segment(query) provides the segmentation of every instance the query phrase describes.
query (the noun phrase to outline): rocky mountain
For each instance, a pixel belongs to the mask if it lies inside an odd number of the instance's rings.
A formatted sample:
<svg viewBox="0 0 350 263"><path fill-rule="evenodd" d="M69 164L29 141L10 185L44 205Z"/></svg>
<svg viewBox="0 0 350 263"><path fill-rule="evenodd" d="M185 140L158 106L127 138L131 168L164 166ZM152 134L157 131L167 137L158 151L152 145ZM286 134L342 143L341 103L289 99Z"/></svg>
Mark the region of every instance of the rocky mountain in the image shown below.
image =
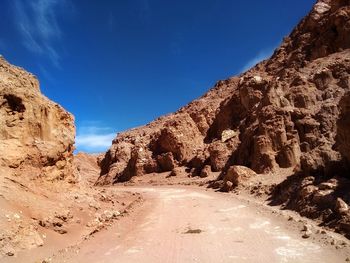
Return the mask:
<svg viewBox="0 0 350 263"><path fill-rule="evenodd" d="M128 180L132 177L147 173L167 171L177 166L186 166L195 176L206 165L210 165L212 170L225 172L228 167L233 164L246 166L258 173L264 173L281 168L296 167L309 174L325 174L330 164L341 160L340 153L332 148L335 143L336 123L339 113L339 101L349 88L350 52L350 23L349 18L350 10L349 1L331 0L319 0L312 10L283 42L270 59L262 62L244 74L219 82L208 93L172 114L160 118L145 126L119 133L101 163L102 173L97 183L104 184Z"/></svg>
<svg viewBox="0 0 350 263"><path fill-rule="evenodd" d="M350 237L350 49L350 0L319 0L308 15L302 20L269 59L262 62L239 76L220 81L204 95L176 112L159 118L144 126L120 133L115 138L110 149L103 156L80 153L73 157L75 129L73 116L58 105L42 95L36 77L22 69L9 64L4 58L0 56L0 215L0 258L18 256L26 262L27 256L23 251L31 249L32 260L38 260L54 253L72 248L101 230L110 226L130 211L133 206L142 202L141 195L130 192L119 192L110 187L104 188L90 186L96 181L96 185L107 185L147 177L146 185L169 184L190 184L196 181L200 185L206 185L227 192L233 190L237 192L247 190L249 194L264 195L272 205L278 205L282 208L296 210L301 214Z"/></svg>
<svg viewBox="0 0 350 263"><path fill-rule="evenodd" d="M173 170L175 175L177 167L185 167L189 176L204 175L211 171L220 173L218 180L210 185L225 191L231 190L240 179L251 177L256 173L261 174L260 178L278 177L285 174L283 182L271 185L271 204L276 204L299 211L303 215L321 220L325 225L333 226L340 232L350 233L350 217L347 206L350 201L348 177L349 173L349 133L350 49L350 0L319 0L310 12L295 28L271 57L239 76L220 81L203 96L174 113L160 118L146 125L118 134L100 164L102 172L96 184L108 184L127 181L136 176ZM243 171L243 175L239 176L239 171Z"/></svg>
<svg viewBox="0 0 350 263"><path fill-rule="evenodd" d="M75 128L73 116L56 103L51 101L41 94L38 81L35 76L18 67L11 65L2 57L0 57L0 167L16 169L16 173L21 173L27 169L33 170L25 176L36 176L51 180L62 179L70 177L71 181L73 171L72 166L75 135Z"/></svg>

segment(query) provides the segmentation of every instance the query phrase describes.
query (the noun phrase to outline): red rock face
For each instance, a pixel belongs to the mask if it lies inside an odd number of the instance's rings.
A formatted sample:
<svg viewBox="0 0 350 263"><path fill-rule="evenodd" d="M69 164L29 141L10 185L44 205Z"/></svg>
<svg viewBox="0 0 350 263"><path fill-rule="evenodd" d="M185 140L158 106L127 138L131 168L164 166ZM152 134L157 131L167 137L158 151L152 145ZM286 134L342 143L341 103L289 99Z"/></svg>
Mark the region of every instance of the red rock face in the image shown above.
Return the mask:
<svg viewBox="0 0 350 263"><path fill-rule="evenodd" d="M192 102L175 113L160 118L144 126L118 134L111 147L100 162L101 170L101 175L96 184L107 184L119 181L124 181L128 180L133 176L154 172L161 172L170 170L177 166L186 166L195 168L200 172L210 157L207 147L211 144L205 142L207 138L216 116L221 103L233 93L235 86L238 82L238 78L234 78L224 82L220 82L204 96ZM230 139L223 144L231 144ZM230 155L229 151L225 154ZM134 151L134 155L130 154Z"/></svg>
<svg viewBox="0 0 350 263"><path fill-rule="evenodd" d="M336 122L339 115L339 101L349 89L350 59L350 2L339 0L319 0L312 10L283 42L270 59L261 63L242 75L219 82L206 94L175 113L162 117L147 125L119 134L101 162L102 171L98 183L109 183L122 180L146 173L162 171L157 160L164 154L172 153L175 165L186 166L200 171L206 165L210 165L213 171L225 171L232 165L242 165L250 168L259 173L265 173L280 168L295 167L307 174L327 174L329 164L341 160L340 152L333 150L337 128ZM137 155L129 154L139 148Z"/></svg>

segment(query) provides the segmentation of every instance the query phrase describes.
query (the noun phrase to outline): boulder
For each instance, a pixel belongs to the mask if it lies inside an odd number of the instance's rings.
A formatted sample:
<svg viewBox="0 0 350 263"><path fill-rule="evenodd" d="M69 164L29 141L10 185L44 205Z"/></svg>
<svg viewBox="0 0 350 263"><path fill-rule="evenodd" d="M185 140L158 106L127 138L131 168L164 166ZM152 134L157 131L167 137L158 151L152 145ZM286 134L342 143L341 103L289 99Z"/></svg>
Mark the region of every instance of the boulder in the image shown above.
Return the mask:
<svg viewBox="0 0 350 263"><path fill-rule="evenodd" d="M239 185L243 182L248 180L252 177L256 176L256 174L254 171L247 167L234 165L235 166L231 166L227 171L223 179L224 179L224 182L228 182L226 181L232 182L233 186L235 186L235 187Z"/></svg>
<svg viewBox="0 0 350 263"><path fill-rule="evenodd" d="M168 152L157 156L157 161L160 168L160 171L164 172L167 171L171 171L176 166L176 162L175 162L173 154L170 152Z"/></svg>
<svg viewBox="0 0 350 263"><path fill-rule="evenodd" d="M227 164L232 154L232 151L228 148L226 144L221 143L220 141L215 141L217 142L212 143L209 148L210 162L212 169L215 172L221 171Z"/></svg>
<svg viewBox="0 0 350 263"><path fill-rule="evenodd" d="M174 167L169 175L170 177L174 176L179 177L183 176L187 174L185 170L185 167L175 167L175 169Z"/></svg>
<svg viewBox="0 0 350 263"><path fill-rule="evenodd" d="M349 207L347 203L343 200L341 198L337 198L336 200L335 209L336 212L341 215L347 214L349 211Z"/></svg>
<svg viewBox="0 0 350 263"><path fill-rule="evenodd" d="M161 129L160 133L153 143L152 147L154 152L158 153L162 153L171 152L176 160L180 162L187 163L194 157L197 149L203 145L203 138L198 128L194 122L188 114L180 114L179 116L166 122L163 129Z"/></svg>

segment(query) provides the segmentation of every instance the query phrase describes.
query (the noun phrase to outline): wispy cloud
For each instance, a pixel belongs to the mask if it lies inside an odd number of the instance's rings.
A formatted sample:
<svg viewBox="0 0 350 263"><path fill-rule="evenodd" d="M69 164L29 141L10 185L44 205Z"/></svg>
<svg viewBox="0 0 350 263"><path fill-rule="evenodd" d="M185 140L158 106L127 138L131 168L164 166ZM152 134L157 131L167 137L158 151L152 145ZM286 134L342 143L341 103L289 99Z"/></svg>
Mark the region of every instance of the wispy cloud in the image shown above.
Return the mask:
<svg viewBox="0 0 350 263"><path fill-rule="evenodd" d="M34 53L46 56L50 59L55 66L59 67L60 61L60 56L57 50L57 42L62 38L62 32L59 26L57 17L59 12L69 9L68 6L68 0L35 0L31 1L19 0L14 0L14 21L22 38L22 42L25 48Z"/></svg>
<svg viewBox="0 0 350 263"><path fill-rule="evenodd" d="M76 142L76 146L78 151L94 152L102 152L107 150L111 145L112 141L116 135L116 132L111 132L111 128L107 127L91 126L81 126L83 127L78 127L77 131Z"/></svg>
<svg viewBox="0 0 350 263"><path fill-rule="evenodd" d="M242 73L248 70L253 67L260 62L264 60L270 58L273 53L273 52L275 49L275 47L269 47L271 48L264 49L262 50L258 53L252 58L240 69L239 73Z"/></svg>

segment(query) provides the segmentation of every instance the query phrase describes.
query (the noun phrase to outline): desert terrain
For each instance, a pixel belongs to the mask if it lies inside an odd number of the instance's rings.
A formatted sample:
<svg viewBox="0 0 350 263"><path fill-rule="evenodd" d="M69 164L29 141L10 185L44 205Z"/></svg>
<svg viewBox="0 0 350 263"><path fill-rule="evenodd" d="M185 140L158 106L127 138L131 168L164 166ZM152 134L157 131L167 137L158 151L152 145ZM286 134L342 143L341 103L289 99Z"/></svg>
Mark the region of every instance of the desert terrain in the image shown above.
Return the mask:
<svg viewBox="0 0 350 263"><path fill-rule="evenodd" d="M41 93L38 79L26 70L9 63L4 57L0 59L0 262L284 262L346 262L350 261L350 75L350 2L345 0L318 0L310 12L283 41L270 58L261 62L241 75L218 81L207 93L171 114L159 118L143 126L118 133L107 152L97 154L75 153L75 117Z"/></svg>

